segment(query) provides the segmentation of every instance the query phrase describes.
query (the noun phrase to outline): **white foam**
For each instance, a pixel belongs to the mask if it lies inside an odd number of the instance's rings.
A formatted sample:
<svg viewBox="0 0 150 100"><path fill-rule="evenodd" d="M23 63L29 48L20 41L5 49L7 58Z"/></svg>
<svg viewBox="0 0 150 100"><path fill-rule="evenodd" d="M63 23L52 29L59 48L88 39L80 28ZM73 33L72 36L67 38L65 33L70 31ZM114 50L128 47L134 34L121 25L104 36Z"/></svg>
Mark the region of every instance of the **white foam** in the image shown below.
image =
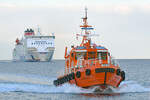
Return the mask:
<svg viewBox="0 0 150 100"><path fill-rule="evenodd" d="M14 92L12 91L17 92L15 91L24 92L29 92L44 93L89 93L93 92L86 89L82 89L74 85L67 84L61 85L63 86L56 87L53 85L45 85L35 84L19 83L0 83L0 92Z"/></svg>
<svg viewBox="0 0 150 100"><path fill-rule="evenodd" d="M54 85L55 91L52 92L57 92L70 93L92 93L92 90L90 89L85 89L75 86L77 85L72 85L68 83L64 84L62 86L56 87Z"/></svg>
<svg viewBox="0 0 150 100"><path fill-rule="evenodd" d="M121 83L119 87L120 88L115 88L112 90L116 93L124 93L137 92L150 92L150 88L146 87L143 86L134 81L125 81Z"/></svg>
<svg viewBox="0 0 150 100"><path fill-rule="evenodd" d="M28 92L45 93L93 93L94 91L94 89L85 89L75 86L77 85L72 85L68 83L62 85L57 87L53 85L53 80L56 78L49 78L51 79L44 78L46 79L36 77L26 76L27 77L21 76L16 76L4 75L4 76L0 76L0 79L4 79L8 81L9 82L1 82L0 85L0 92L9 92L14 91ZM136 82L132 81L125 81L120 84L119 88L113 88L113 93L122 93L139 92L150 92L150 88L147 88L141 85ZM3 77L5 76L5 78Z"/></svg>
<svg viewBox="0 0 150 100"><path fill-rule="evenodd" d="M49 93L61 93L59 92L64 93L88 93L89 91L92 92L89 90L80 88L74 85L71 85L67 83L62 85L62 86L57 87L53 85L53 80L57 78L50 78L37 76L31 75L26 75L20 74L22 75L18 74L20 75L16 74L12 74L2 73L0 75L1 84L0 82L0 92L18 91L27 92L32 92Z"/></svg>

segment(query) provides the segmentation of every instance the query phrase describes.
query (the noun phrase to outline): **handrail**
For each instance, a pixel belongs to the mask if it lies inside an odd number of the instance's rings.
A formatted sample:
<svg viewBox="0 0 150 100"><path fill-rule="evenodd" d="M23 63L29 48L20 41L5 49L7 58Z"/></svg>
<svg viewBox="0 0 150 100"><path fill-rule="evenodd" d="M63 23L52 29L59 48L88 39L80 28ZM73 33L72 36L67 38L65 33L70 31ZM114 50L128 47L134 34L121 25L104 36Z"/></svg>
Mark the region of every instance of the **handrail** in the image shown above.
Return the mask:
<svg viewBox="0 0 150 100"><path fill-rule="evenodd" d="M87 66L89 67L95 65L96 66L97 65L101 65L102 63L102 61L100 60L93 59L91 60L78 60L77 63L77 67L81 67L79 68Z"/></svg>
<svg viewBox="0 0 150 100"><path fill-rule="evenodd" d="M75 66L76 68L89 67L96 66L94 67L99 66L108 66L112 65L117 66L117 63L115 62L113 62L115 61L111 59L111 60L106 63L103 63L103 61L99 59L90 59L86 60L82 59L79 59L77 62L77 66Z"/></svg>

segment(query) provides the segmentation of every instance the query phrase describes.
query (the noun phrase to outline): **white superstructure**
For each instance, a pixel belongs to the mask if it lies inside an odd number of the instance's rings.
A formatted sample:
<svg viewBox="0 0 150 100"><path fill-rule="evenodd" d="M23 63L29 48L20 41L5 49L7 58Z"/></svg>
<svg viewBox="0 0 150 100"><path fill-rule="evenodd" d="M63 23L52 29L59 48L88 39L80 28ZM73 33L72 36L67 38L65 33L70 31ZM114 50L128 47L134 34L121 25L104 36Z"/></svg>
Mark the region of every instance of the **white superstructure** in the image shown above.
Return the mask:
<svg viewBox="0 0 150 100"><path fill-rule="evenodd" d="M32 29L27 29L24 34L24 36L21 40L17 39L16 38L16 43L15 47L13 51L13 61L50 61L52 58L54 51L55 47L54 46L54 41L55 37L54 35L50 36L44 36L40 34L36 35Z"/></svg>

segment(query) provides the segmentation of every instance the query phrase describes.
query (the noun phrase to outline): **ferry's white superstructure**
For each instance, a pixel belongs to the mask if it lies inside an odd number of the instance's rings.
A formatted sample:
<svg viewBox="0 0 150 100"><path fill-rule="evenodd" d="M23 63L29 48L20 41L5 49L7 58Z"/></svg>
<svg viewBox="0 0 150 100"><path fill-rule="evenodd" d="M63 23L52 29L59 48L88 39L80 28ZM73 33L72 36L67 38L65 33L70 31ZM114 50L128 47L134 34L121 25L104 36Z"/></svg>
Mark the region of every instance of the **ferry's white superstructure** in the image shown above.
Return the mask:
<svg viewBox="0 0 150 100"><path fill-rule="evenodd" d="M55 48L54 43L55 36L54 35L50 36L46 36L39 34L35 34L33 29L28 29L24 32L24 36L20 41L17 37L16 42L16 43L15 47L13 51L13 61L51 61L51 59L52 59Z"/></svg>

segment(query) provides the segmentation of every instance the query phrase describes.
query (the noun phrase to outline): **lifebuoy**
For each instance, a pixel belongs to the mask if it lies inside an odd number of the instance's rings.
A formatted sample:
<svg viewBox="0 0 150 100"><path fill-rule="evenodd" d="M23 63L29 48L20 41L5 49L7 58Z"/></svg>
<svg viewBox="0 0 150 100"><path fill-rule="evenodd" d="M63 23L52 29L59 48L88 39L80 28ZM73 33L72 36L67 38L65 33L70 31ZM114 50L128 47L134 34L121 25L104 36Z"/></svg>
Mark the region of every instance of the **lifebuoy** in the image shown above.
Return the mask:
<svg viewBox="0 0 150 100"><path fill-rule="evenodd" d="M90 69L86 69L85 74L86 72L87 77L88 76L91 74L91 70Z"/></svg>
<svg viewBox="0 0 150 100"><path fill-rule="evenodd" d="M116 74L118 75L122 74L121 73L120 69L117 69Z"/></svg>
<svg viewBox="0 0 150 100"><path fill-rule="evenodd" d="M121 73L122 80L124 81L125 79L125 72L123 70Z"/></svg>
<svg viewBox="0 0 150 100"><path fill-rule="evenodd" d="M79 78L81 77L81 72L79 71L76 72L76 77Z"/></svg>

